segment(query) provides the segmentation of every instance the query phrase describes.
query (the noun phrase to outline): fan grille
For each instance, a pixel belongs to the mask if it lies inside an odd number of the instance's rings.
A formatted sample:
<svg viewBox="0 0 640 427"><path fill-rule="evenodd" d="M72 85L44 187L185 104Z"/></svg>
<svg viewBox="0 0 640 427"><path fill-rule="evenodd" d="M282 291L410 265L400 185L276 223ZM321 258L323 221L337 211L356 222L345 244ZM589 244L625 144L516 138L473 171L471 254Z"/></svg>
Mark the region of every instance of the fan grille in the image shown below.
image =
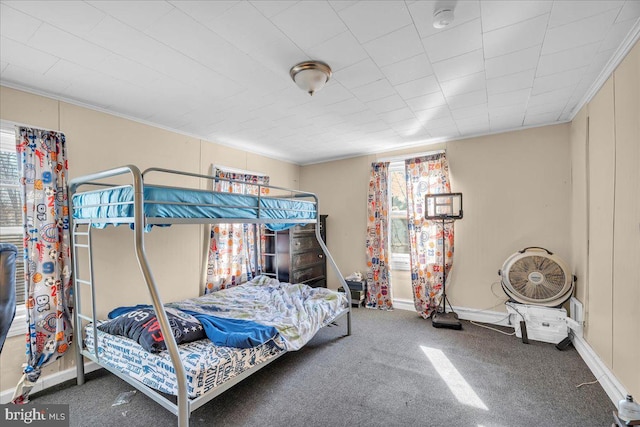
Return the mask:
<svg viewBox="0 0 640 427"><path fill-rule="evenodd" d="M562 268L555 262L547 257L537 256L528 256L519 259L514 262L509 271L508 276L509 281L514 291L530 299L542 301L558 297L565 287L566 277Z"/></svg>

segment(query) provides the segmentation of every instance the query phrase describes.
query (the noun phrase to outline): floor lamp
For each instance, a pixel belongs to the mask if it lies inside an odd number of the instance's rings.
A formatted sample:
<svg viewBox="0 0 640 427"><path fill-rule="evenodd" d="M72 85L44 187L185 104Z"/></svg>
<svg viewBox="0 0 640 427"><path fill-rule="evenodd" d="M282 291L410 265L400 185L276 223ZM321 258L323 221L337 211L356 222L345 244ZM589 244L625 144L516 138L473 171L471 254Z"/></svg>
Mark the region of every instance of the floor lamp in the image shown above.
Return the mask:
<svg viewBox="0 0 640 427"><path fill-rule="evenodd" d="M457 314L453 310L446 296L446 276L445 229L446 223L452 223L456 220L463 218L462 201L462 193L441 193L443 194L426 195L425 200L426 209L425 216L425 220L442 221L442 261L443 283L443 293L441 303L433 312L431 316L433 327L454 329L459 330L463 328ZM451 312L446 312L446 306L448 302Z"/></svg>

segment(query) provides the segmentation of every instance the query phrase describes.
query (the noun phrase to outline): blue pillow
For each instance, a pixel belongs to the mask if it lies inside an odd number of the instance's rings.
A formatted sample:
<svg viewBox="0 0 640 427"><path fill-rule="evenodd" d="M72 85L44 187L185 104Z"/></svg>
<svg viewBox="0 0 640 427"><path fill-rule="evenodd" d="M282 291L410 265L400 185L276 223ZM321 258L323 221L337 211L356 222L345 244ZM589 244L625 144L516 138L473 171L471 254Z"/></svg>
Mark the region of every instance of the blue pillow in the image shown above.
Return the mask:
<svg viewBox="0 0 640 427"><path fill-rule="evenodd" d="M137 342L147 351L156 353L166 349L166 344L153 308L145 307L136 307L135 309L127 311L112 319L99 325L98 329L104 332L129 338ZM177 309L171 308L164 308L177 344L185 343L206 338L206 333L201 323L196 318Z"/></svg>

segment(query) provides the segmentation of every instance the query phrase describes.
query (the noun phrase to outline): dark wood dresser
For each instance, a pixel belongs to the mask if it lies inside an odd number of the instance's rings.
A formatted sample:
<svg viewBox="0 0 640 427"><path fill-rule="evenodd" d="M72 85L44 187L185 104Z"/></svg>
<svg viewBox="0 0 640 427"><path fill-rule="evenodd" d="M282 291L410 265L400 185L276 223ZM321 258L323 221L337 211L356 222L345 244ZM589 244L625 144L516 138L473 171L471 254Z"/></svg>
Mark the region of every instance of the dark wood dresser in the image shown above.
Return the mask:
<svg viewBox="0 0 640 427"><path fill-rule="evenodd" d="M315 233L316 223L311 224L298 225L287 230L273 232L266 229L265 238L265 274L277 278L280 282L303 283L313 287L326 287L326 260L325 255L316 238ZM320 215L320 234L326 244L326 221L327 215Z"/></svg>

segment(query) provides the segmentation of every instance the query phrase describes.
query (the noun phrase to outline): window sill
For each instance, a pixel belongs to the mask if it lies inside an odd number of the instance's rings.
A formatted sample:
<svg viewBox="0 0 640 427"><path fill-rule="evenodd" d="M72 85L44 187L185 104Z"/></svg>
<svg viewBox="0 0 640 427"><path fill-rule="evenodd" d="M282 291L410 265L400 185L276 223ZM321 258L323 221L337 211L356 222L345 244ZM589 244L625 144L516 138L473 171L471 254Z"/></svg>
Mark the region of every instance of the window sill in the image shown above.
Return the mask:
<svg viewBox="0 0 640 427"><path fill-rule="evenodd" d="M7 335L7 338L15 336L23 335L27 333L27 313L26 308L24 304L17 306L15 315L14 319L11 324L10 328Z"/></svg>

